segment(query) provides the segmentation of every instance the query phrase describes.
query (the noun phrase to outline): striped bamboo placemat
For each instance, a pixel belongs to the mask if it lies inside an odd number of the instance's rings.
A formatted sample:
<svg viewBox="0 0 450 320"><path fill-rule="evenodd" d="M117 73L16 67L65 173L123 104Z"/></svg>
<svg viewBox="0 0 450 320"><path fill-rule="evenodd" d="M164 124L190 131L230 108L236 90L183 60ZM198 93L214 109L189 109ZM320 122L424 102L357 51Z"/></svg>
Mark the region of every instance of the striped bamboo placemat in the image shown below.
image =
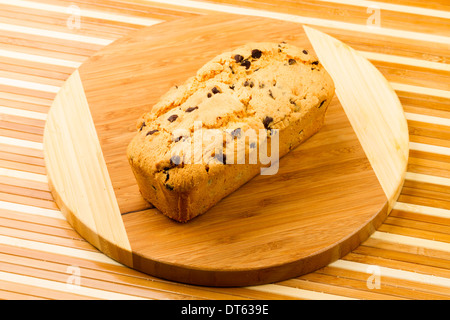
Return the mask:
<svg viewBox="0 0 450 320"><path fill-rule="evenodd" d="M450 4L445 0L426 2L415 0L397 0L389 2L356 0L269 1L237 0L208 1L170 0L157 1L137 0L71 0L0 0L0 299L450 299ZM282 282L260 286L236 288L209 288L180 284L155 278L120 265L95 249L72 229L56 206L49 191L43 158L42 141L46 115L57 91L68 76L87 58L106 45L133 30L167 21L215 12L223 12L287 20L309 25L347 43L365 55L384 75L396 91L404 107L410 134L410 155L405 184L393 211L382 226L362 245L343 258L315 272Z"/></svg>

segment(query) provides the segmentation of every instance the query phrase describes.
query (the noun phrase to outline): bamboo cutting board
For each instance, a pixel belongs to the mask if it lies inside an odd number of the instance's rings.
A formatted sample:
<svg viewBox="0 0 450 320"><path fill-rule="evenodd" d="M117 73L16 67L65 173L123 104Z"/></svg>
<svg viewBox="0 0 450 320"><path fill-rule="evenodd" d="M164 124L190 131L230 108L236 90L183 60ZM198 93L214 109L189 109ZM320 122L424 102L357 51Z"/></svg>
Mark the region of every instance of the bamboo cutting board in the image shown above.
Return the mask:
<svg viewBox="0 0 450 320"><path fill-rule="evenodd" d="M406 121L402 113L396 111L400 105L378 103L379 109L372 108L371 101L360 103L346 93L346 87L337 86L337 94L329 108L324 127L313 137L281 159L278 174L271 176L257 176L203 215L183 225L166 218L142 198L126 158L126 147L135 133L136 119L147 110L171 87L181 83L215 55L251 41L284 41L313 50L301 25L262 18L237 17L230 15L211 15L184 19L142 29L115 42L96 54L71 75L55 98L47 120L44 136L44 149L47 171L54 198L72 226L87 240L107 255L132 268L163 278L188 283L213 286L238 286L274 282L313 271L341 257L364 241L386 218L401 187L406 169L408 144ZM388 82L381 80L371 89L384 88ZM367 76L371 79L380 80L374 69ZM339 70L331 75L339 82ZM359 83L373 84L360 78ZM343 108L340 101L348 101Z"/></svg>

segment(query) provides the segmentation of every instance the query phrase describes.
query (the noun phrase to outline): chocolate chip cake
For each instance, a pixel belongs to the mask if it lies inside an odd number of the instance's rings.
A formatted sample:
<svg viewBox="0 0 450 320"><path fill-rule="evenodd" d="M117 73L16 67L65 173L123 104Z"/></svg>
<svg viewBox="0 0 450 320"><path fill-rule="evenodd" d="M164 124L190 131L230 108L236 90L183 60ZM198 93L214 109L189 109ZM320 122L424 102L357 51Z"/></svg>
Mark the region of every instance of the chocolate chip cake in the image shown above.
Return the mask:
<svg viewBox="0 0 450 320"><path fill-rule="evenodd" d="M278 159L317 132L322 126L327 108L334 94L334 85L331 78L312 52L284 43L251 43L219 55L200 68L196 75L186 80L183 84L172 88L146 113L137 121L137 133L130 143L127 151L128 159L143 197L170 218L180 222L185 222L205 212L226 196L267 168L267 157L269 153L278 157L271 159L271 165L278 165Z"/></svg>

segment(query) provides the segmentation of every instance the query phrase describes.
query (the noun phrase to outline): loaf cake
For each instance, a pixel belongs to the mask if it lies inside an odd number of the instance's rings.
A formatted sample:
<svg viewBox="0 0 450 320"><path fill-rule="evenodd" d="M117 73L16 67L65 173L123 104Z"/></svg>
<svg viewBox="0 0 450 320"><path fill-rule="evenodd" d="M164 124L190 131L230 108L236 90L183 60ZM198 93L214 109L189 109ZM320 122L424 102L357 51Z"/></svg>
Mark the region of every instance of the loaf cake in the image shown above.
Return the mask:
<svg viewBox="0 0 450 320"><path fill-rule="evenodd" d="M250 43L217 56L200 68L195 76L188 79L181 85L172 88L147 112L137 120L137 132L129 144L127 151L128 159L142 196L168 217L180 222L186 222L205 212L226 196L269 167L276 168L278 159L273 158L270 167L262 161L261 151L281 157L317 132L323 124L327 108L334 94L334 85L331 78L313 53L286 43Z"/></svg>

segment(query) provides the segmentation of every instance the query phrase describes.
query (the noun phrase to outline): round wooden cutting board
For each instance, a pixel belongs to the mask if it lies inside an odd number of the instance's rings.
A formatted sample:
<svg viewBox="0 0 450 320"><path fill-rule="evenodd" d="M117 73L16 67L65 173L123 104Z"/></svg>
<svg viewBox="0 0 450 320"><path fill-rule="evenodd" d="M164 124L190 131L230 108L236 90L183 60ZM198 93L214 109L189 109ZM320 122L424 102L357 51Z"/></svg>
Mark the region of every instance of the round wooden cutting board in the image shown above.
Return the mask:
<svg viewBox="0 0 450 320"><path fill-rule="evenodd" d="M164 216L142 198L126 157L126 147L136 131L136 120L145 112L172 86L182 83L206 62L218 54L248 42L263 41L286 42L313 50L302 26L298 24L261 18L226 15L210 15L169 22L139 30L109 45L85 62L64 84L51 107L44 134L44 150L48 176L56 202L74 228L88 241L107 255L130 267L157 277L186 283L213 286L232 286L253 285L278 281L313 271L343 256L364 241L386 218L403 182L407 159L401 159L396 174L389 174L390 191L386 191L386 181L381 181L377 155L363 144L386 145L391 134L382 127L388 123L406 123L405 119L390 111L385 121L380 123L380 134L370 129L371 118L356 121L340 103L337 94L329 107L324 127L314 136L280 160L280 169L276 175L258 176L224 199L206 213L185 224L175 222ZM379 156L389 163L397 161L394 154L388 152ZM393 148L400 150L408 149L406 140L401 146L393 136Z"/></svg>

